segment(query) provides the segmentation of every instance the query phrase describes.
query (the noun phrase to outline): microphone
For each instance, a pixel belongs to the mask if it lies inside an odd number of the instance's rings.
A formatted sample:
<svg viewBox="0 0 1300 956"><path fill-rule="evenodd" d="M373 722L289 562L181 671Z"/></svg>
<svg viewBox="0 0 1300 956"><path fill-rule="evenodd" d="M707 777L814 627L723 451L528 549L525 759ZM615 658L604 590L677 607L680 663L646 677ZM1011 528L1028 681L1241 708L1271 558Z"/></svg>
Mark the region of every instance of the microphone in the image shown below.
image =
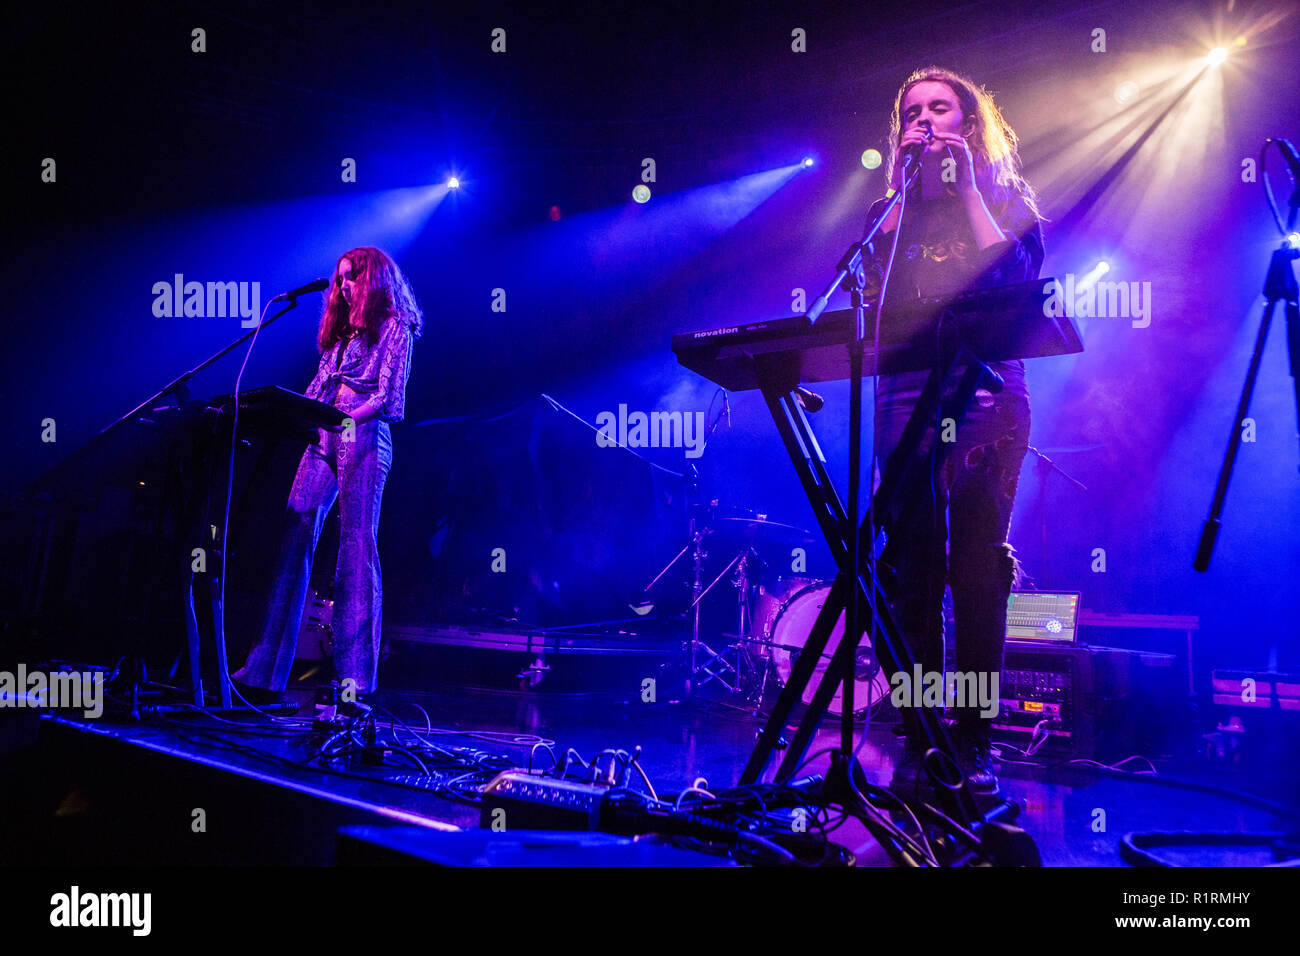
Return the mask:
<svg viewBox="0 0 1300 956"><path fill-rule="evenodd" d="M925 143L912 144L904 149L901 164L901 171L905 173L912 166L920 162L924 153L934 136L931 123L927 120L922 120L920 125L924 128L926 137Z"/></svg>
<svg viewBox="0 0 1300 956"><path fill-rule="evenodd" d="M797 400L803 409L810 413L817 413L824 405L824 398L820 395L802 386L798 386L793 390Z"/></svg>
<svg viewBox="0 0 1300 956"><path fill-rule="evenodd" d="M318 278L304 285L286 292L281 293L273 297L269 302L296 300L299 296L328 289L331 281L327 278Z"/></svg>

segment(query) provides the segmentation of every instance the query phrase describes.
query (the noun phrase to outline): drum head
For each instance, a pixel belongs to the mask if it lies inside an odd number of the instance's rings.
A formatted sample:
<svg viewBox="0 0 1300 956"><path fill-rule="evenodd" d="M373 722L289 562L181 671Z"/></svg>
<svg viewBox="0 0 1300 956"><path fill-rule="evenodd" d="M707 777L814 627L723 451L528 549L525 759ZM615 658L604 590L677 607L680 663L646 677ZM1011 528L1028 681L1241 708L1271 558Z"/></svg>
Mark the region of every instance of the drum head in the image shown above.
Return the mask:
<svg viewBox="0 0 1300 956"><path fill-rule="evenodd" d="M788 683L793 668L831 591L830 583L815 582L796 591L787 599L773 619L769 640L773 643L772 656L782 686ZM890 682L879 666L868 635L864 636L857 650L854 696L855 710L862 711L889 695ZM830 655L823 653L802 696L805 706L811 703L816 687L829 664ZM845 614L841 612L827 644L828 651L836 647L844 632ZM843 687L839 684L828 708L828 713L835 716L842 715Z"/></svg>

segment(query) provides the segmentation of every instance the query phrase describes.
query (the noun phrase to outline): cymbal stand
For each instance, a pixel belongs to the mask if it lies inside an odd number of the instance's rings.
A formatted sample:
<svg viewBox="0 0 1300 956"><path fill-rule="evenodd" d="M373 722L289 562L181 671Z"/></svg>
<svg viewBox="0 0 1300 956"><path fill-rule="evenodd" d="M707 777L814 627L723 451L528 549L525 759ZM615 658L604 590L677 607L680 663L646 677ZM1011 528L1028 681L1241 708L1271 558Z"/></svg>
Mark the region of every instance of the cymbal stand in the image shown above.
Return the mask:
<svg viewBox="0 0 1300 956"><path fill-rule="evenodd" d="M696 596L694 607L698 619L699 602L735 567L736 573L732 583L738 590L738 630L732 642L719 654L700 641L697 646L708 655L707 660L691 670L693 679L699 671L710 675L695 686L702 686L712 680L716 680L731 693L738 694L745 690L746 648L750 617L748 597L750 585L748 569L754 553L747 545L740 551L714 580ZM727 660L727 653L734 654L734 663ZM733 675L734 684L728 682L728 674ZM714 664L721 665L721 670L713 670Z"/></svg>
<svg viewBox="0 0 1300 956"><path fill-rule="evenodd" d="M693 512L689 519L688 542L643 589L647 593L689 552L692 558L691 613L692 622L688 649L688 671L685 683L685 692L688 697L694 692L696 675L720 656L700 640L700 602L707 591L703 583L703 565L709 554L704 547L706 537L713 532L706 522L701 522ZM708 656L708 663L698 664L701 651ZM702 683L719 676L710 671L711 676Z"/></svg>

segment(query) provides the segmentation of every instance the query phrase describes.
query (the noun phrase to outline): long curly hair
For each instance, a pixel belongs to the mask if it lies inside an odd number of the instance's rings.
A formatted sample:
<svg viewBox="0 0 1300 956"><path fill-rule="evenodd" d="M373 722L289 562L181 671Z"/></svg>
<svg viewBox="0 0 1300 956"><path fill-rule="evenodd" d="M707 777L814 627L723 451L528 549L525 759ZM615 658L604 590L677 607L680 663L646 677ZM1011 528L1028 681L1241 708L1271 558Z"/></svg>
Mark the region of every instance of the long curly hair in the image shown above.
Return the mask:
<svg viewBox="0 0 1300 956"><path fill-rule="evenodd" d="M378 342L381 327L388 318L396 317L411 327L414 337L419 338L423 329L423 315L406 278L394 260L382 250L372 247L356 247L340 256L335 268L330 288L325 300L318 333L318 345L322 353L344 337L350 325L350 316L355 311L363 317L366 338L372 345ZM350 306L343 296L338 276L340 261L348 259L356 273L356 288L359 292Z"/></svg>
<svg viewBox="0 0 1300 956"><path fill-rule="evenodd" d="M1003 116L990 93L967 78L943 67L931 66L916 70L903 82L896 96L890 123L887 181L891 180L902 131L902 109L907 93L918 83L929 81L942 82L952 89L963 115L963 124L973 120L973 130L965 136L974 160L976 181L981 192L991 204L1002 207L1018 196L1022 198L1032 217L1041 218L1033 189L1021 174L1017 135Z"/></svg>

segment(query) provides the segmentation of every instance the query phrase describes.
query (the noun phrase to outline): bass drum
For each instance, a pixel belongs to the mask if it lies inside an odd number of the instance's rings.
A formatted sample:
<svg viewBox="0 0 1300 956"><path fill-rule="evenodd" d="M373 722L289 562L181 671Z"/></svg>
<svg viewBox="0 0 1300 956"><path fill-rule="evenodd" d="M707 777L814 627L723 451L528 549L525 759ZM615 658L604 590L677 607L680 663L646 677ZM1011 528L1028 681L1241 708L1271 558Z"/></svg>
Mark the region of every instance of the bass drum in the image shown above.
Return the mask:
<svg viewBox="0 0 1300 956"><path fill-rule="evenodd" d="M796 579L789 583L800 586L791 588L774 613L767 620L762 639L770 649L771 659L782 687L788 683L794 666L831 591L831 583L822 581L803 583ZM889 696L890 685L887 677L879 665L868 635L864 634L857 650L854 696L855 710L860 713ZM804 705L810 704L820 679L829 665L831 655L823 653L802 696ZM833 628L827 647L833 651L843 635L845 624L843 611ZM843 687L838 685L827 712L835 717L842 714Z"/></svg>

